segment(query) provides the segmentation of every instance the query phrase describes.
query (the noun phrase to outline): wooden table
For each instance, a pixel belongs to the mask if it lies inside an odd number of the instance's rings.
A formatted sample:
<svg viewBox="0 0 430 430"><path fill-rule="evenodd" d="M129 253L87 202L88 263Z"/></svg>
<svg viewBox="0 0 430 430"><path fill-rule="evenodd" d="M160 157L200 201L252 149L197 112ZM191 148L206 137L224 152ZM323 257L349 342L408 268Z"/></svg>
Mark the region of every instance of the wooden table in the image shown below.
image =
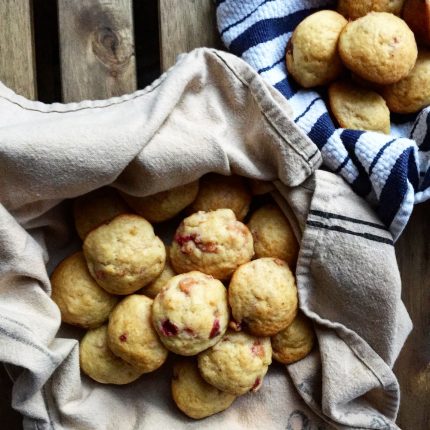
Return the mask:
<svg viewBox="0 0 430 430"><path fill-rule="evenodd" d="M212 0L147 0L143 1L121 0L2 0L0 4L0 28L3 36L0 40L0 80L20 94L30 98L50 102L60 100L64 102L106 98L133 91L146 85L162 71L174 64L177 54L199 46L221 46L216 33L214 6ZM404 430L423 430L430 427L430 242L429 203L417 207L407 228L396 247L403 283L403 299L416 326L395 366L402 390L402 400L398 423ZM1 428L11 430L21 428L19 415L9 407L11 384L2 368L0 372L0 418Z"/></svg>

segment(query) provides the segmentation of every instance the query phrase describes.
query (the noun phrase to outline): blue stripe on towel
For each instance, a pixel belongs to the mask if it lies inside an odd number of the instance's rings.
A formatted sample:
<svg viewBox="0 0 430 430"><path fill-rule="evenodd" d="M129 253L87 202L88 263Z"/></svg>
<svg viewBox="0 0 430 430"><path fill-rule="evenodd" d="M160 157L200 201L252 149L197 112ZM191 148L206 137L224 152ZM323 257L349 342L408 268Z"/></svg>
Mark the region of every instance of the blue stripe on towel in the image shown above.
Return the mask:
<svg viewBox="0 0 430 430"><path fill-rule="evenodd" d="M359 173L356 179L351 184L352 188L360 195L364 197L368 195L371 191L372 187L368 175L356 154L355 150L357 142L364 133L364 131L352 130L344 130L340 137L344 145L347 150L351 160L356 166Z"/></svg>
<svg viewBox="0 0 430 430"><path fill-rule="evenodd" d="M253 10L238 20L233 23L229 25L221 31L220 35L222 36L225 32L236 26L244 21L248 18L254 13L258 10L258 8L270 1L274 1L272 0L263 0L260 4L256 6Z"/></svg>
<svg viewBox="0 0 430 430"><path fill-rule="evenodd" d="M324 113L315 123L308 135L309 137L318 147L320 150L325 145L330 136L334 133L335 129L328 113Z"/></svg>
<svg viewBox="0 0 430 430"><path fill-rule="evenodd" d="M380 197L380 209L378 213L385 225L390 225L393 221L397 211L396 208L398 208L403 200L408 189L407 178L405 172L409 163L410 152L407 148L400 156L394 165L382 191Z"/></svg>
<svg viewBox="0 0 430 430"><path fill-rule="evenodd" d="M269 66L259 69L258 72L260 74L262 73L270 70L284 61L285 61L285 57L284 55L274 63Z"/></svg>
<svg viewBox="0 0 430 430"><path fill-rule="evenodd" d="M293 83L289 82L289 78L286 78L281 81L275 84L274 87L280 92L288 99L295 95L298 90L298 87Z"/></svg>
<svg viewBox="0 0 430 430"><path fill-rule="evenodd" d="M375 166L382 155L383 155L384 151L397 139L393 139L383 145L374 158L369 168L369 175L371 175Z"/></svg>
<svg viewBox="0 0 430 430"><path fill-rule="evenodd" d="M326 95L318 89L303 89L289 76L282 63L285 59L286 41L299 22L317 10L335 6L336 1L322 0L248 0L240 8L234 0L218 0L217 20L223 42L234 54L241 56L281 93L289 100L297 123L321 151L325 166L342 176L358 194L366 198L373 205L387 228L391 228L395 240L408 221L411 211L410 201L421 202L430 195L430 173L428 157L430 149L430 114L425 110L418 114L403 115L391 114L393 135L384 135L380 133L349 130L337 132L325 103ZM414 191L421 193L414 196ZM423 172L419 175L420 167Z"/></svg>
<svg viewBox="0 0 430 430"><path fill-rule="evenodd" d="M419 151L429 151L430 149L430 114L427 114L426 122L427 132L424 138L424 139L419 147Z"/></svg>
<svg viewBox="0 0 430 430"><path fill-rule="evenodd" d="M278 18L271 18L259 21L254 24L246 30L234 40L230 43L229 47L230 51L239 56L240 56L251 47L274 39L283 34L291 32L309 13L311 10L301 10L290 15L288 20L284 17Z"/></svg>
<svg viewBox="0 0 430 430"><path fill-rule="evenodd" d="M295 120L295 122L297 122L309 112L312 107L317 101L322 100L321 97L318 96L309 104L302 114L298 116Z"/></svg>

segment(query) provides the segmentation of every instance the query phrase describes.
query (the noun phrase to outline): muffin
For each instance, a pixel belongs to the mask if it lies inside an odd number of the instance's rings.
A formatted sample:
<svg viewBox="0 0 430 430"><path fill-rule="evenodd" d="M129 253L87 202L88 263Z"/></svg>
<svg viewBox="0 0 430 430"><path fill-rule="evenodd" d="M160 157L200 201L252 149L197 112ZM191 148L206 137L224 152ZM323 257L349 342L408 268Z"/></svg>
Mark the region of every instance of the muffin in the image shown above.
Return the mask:
<svg viewBox="0 0 430 430"><path fill-rule="evenodd" d="M271 363L272 353L270 339L266 337L256 337L243 332L235 332L229 330L218 343L198 356L198 367L203 378L210 384L222 391L235 395L242 395L249 391L257 391L260 387Z"/></svg>
<svg viewBox="0 0 430 430"><path fill-rule="evenodd" d="M175 353L186 356L195 355L215 344L222 336L227 328L229 316L227 301L227 293L223 284L218 280L196 271L178 275L169 280L154 300L152 314L153 325L165 347Z"/></svg>
<svg viewBox="0 0 430 430"><path fill-rule="evenodd" d="M74 205L73 209L75 226L79 236L83 241L91 230L112 219L118 215L130 212L130 210L118 193L112 188L105 187L79 197L74 200Z"/></svg>
<svg viewBox="0 0 430 430"><path fill-rule="evenodd" d="M366 15L370 12L387 12L396 15L400 16L402 10L403 4L405 0L359 0L361 1L353 0L339 0L337 9L339 13L343 15L345 18L353 20L362 17Z"/></svg>
<svg viewBox="0 0 430 430"><path fill-rule="evenodd" d="M174 367L171 388L173 399L179 409L188 416L195 419L199 419L207 417L222 411L228 408L232 404L236 397L235 396L221 391L204 381L198 371L196 363L190 360L183 360L176 363Z"/></svg>
<svg viewBox="0 0 430 430"><path fill-rule="evenodd" d="M171 265L170 258L170 247L166 247L166 259L164 268L160 275L154 280L141 290L138 292L145 295L150 298L154 299L164 286L167 282L167 281L176 276L176 274Z"/></svg>
<svg viewBox="0 0 430 430"><path fill-rule="evenodd" d="M253 195L263 195L275 190L275 187L271 181L265 181L254 179L250 179L249 182L251 191Z"/></svg>
<svg viewBox="0 0 430 430"><path fill-rule="evenodd" d="M404 5L403 12L403 18L414 33L416 38L418 42L430 48L430 0L406 0Z"/></svg>
<svg viewBox="0 0 430 430"><path fill-rule="evenodd" d="M141 372L137 370L132 366L112 353L108 347L107 340L107 325L102 326L88 331L82 339L80 343L80 366L82 371L92 379L100 383L121 385L130 383L141 377Z"/></svg>
<svg viewBox="0 0 430 430"><path fill-rule="evenodd" d="M154 233L153 227L141 216L128 214L130 215L120 215L109 222L97 228L89 233L84 241L83 248L89 271L99 285L107 291L113 294L123 295L132 293L143 287L160 275L164 267L166 255L164 244Z"/></svg>
<svg viewBox="0 0 430 430"><path fill-rule="evenodd" d="M412 113L417 112L429 105L430 105L430 50L421 50L415 66L409 75L400 81L384 88L382 94L390 110L397 113Z"/></svg>
<svg viewBox="0 0 430 430"><path fill-rule="evenodd" d="M292 229L287 219L279 207L274 204L267 204L254 212L251 217L248 226L253 237L255 256L256 258L271 257L278 258L287 262L291 268L295 267L297 261L299 246Z"/></svg>
<svg viewBox="0 0 430 430"><path fill-rule="evenodd" d="M256 336L272 336L287 327L292 321L296 315L298 302L296 285L294 277L286 262L282 260L273 258L261 258L243 265L235 272L231 280L228 291L228 298L234 320L237 324Z"/></svg>
<svg viewBox="0 0 430 430"><path fill-rule="evenodd" d="M188 184L183 185L146 197L135 197L124 193L123 196L127 203L140 215L149 221L153 223L163 222L172 218L193 202L197 195L199 188L199 184L197 180Z"/></svg>
<svg viewBox="0 0 430 430"><path fill-rule="evenodd" d="M206 211L206 212L218 209L228 208L232 210L239 221L243 220L248 212L252 196L243 177L237 176L224 176L216 174L209 174L200 179L200 188L197 197L190 207L191 212Z"/></svg>
<svg viewBox="0 0 430 430"><path fill-rule="evenodd" d="M254 254L252 236L247 227L235 218L234 212L230 209L220 209L210 212L198 212L184 219L175 234L171 250L171 262L174 269L177 273L182 273L197 270L222 280L229 278L236 268L250 260Z"/></svg>
<svg viewBox="0 0 430 430"><path fill-rule="evenodd" d="M329 10L322 10L311 15L304 19L295 29L287 47L286 54L286 64L288 72L302 87L309 88L326 84L338 78L344 69L337 49L338 40L342 30L347 24L347 20L337 12Z"/></svg>
<svg viewBox="0 0 430 430"><path fill-rule="evenodd" d="M413 33L403 20L392 14L383 12L373 12L347 24L340 35L339 42L339 53L345 65L363 79L383 85L394 83L407 76L414 66L417 58L417 47Z"/></svg>
<svg viewBox="0 0 430 430"><path fill-rule="evenodd" d="M162 365L167 358L168 352L160 341L152 325L152 306L153 300L143 295L130 295L122 300L115 308L111 314L109 319L108 330L108 343L109 347L114 354L130 364L141 373L146 373L154 371Z"/></svg>
<svg viewBox="0 0 430 430"><path fill-rule="evenodd" d="M290 364L300 360L308 355L311 351L313 347L315 338L311 322L303 313L299 312L294 320L288 327L281 331L271 338L273 357L279 362L286 364Z"/></svg>
<svg viewBox="0 0 430 430"><path fill-rule="evenodd" d="M51 298L56 303L60 310L61 314L61 318L63 322L85 328L95 328L103 324L108 318L110 313L117 303L119 298L108 293L97 284L88 271L85 259L82 252L77 252L61 262L54 271L51 276L52 294Z"/></svg>
<svg viewBox="0 0 430 430"><path fill-rule="evenodd" d="M376 131L388 134L390 133L390 112L383 97L375 92L347 82L336 82L331 84L328 90L330 107L336 119L341 127L350 129Z"/></svg>

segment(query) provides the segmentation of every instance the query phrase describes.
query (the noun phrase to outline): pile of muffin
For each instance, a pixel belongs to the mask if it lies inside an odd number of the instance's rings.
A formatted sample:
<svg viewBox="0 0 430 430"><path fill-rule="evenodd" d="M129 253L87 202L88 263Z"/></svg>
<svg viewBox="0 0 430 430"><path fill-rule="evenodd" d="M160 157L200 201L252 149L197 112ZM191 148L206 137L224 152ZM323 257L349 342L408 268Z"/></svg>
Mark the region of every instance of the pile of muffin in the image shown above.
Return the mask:
<svg viewBox="0 0 430 430"><path fill-rule="evenodd" d="M51 276L52 298L60 309L62 321L88 330L80 342L80 365L83 372L96 381L107 384L127 384L161 367L170 353L175 359L171 385L173 398L179 409L192 418L203 418L228 408L236 397L260 389L273 357L281 363L292 363L305 357L313 347L314 335L311 323L298 309L297 291L294 273L299 247L291 227L283 213L267 192L271 190L271 184L245 180L241 177L209 174L198 181L147 197L121 195L111 188L104 188L78 198L74 202L74 217L76 229L83 242L83 250L68 257L59 264ZM164 231L173 224L177 227L169 246L165 246L153 229ZM252 198L258 194L267 194L263 197Z"/></svg>
<svg viewBox="0 0 430 430"><path fill-rule="evenodd" d="M286 64L289 74L303 87L310 88L329 84L328 96L331 112L341 127L353 129L377 131L390 134L390 112L404 114L417 112L430 104L430 6L430 2L419 0L338 0L338 11L323 10L309 16L297 26L287 46L286 55Z"/></svg>

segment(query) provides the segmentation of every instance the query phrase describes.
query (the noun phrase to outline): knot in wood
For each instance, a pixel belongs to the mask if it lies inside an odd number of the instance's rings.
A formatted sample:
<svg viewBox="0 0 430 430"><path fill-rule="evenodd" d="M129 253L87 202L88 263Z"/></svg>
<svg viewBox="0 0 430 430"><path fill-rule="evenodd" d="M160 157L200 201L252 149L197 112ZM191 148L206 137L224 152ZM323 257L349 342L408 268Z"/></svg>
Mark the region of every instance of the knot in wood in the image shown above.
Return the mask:
<svg viewBox="0 0 430 430"><path fill-rule="evenodd" d="M127 38L123 38L120 32L114 30L107 26L100 26L93 32L92 43L92 50L97 59L110 69L112 77L116 77L121 70L127 67L133 54L133 49Z"/></svg>

